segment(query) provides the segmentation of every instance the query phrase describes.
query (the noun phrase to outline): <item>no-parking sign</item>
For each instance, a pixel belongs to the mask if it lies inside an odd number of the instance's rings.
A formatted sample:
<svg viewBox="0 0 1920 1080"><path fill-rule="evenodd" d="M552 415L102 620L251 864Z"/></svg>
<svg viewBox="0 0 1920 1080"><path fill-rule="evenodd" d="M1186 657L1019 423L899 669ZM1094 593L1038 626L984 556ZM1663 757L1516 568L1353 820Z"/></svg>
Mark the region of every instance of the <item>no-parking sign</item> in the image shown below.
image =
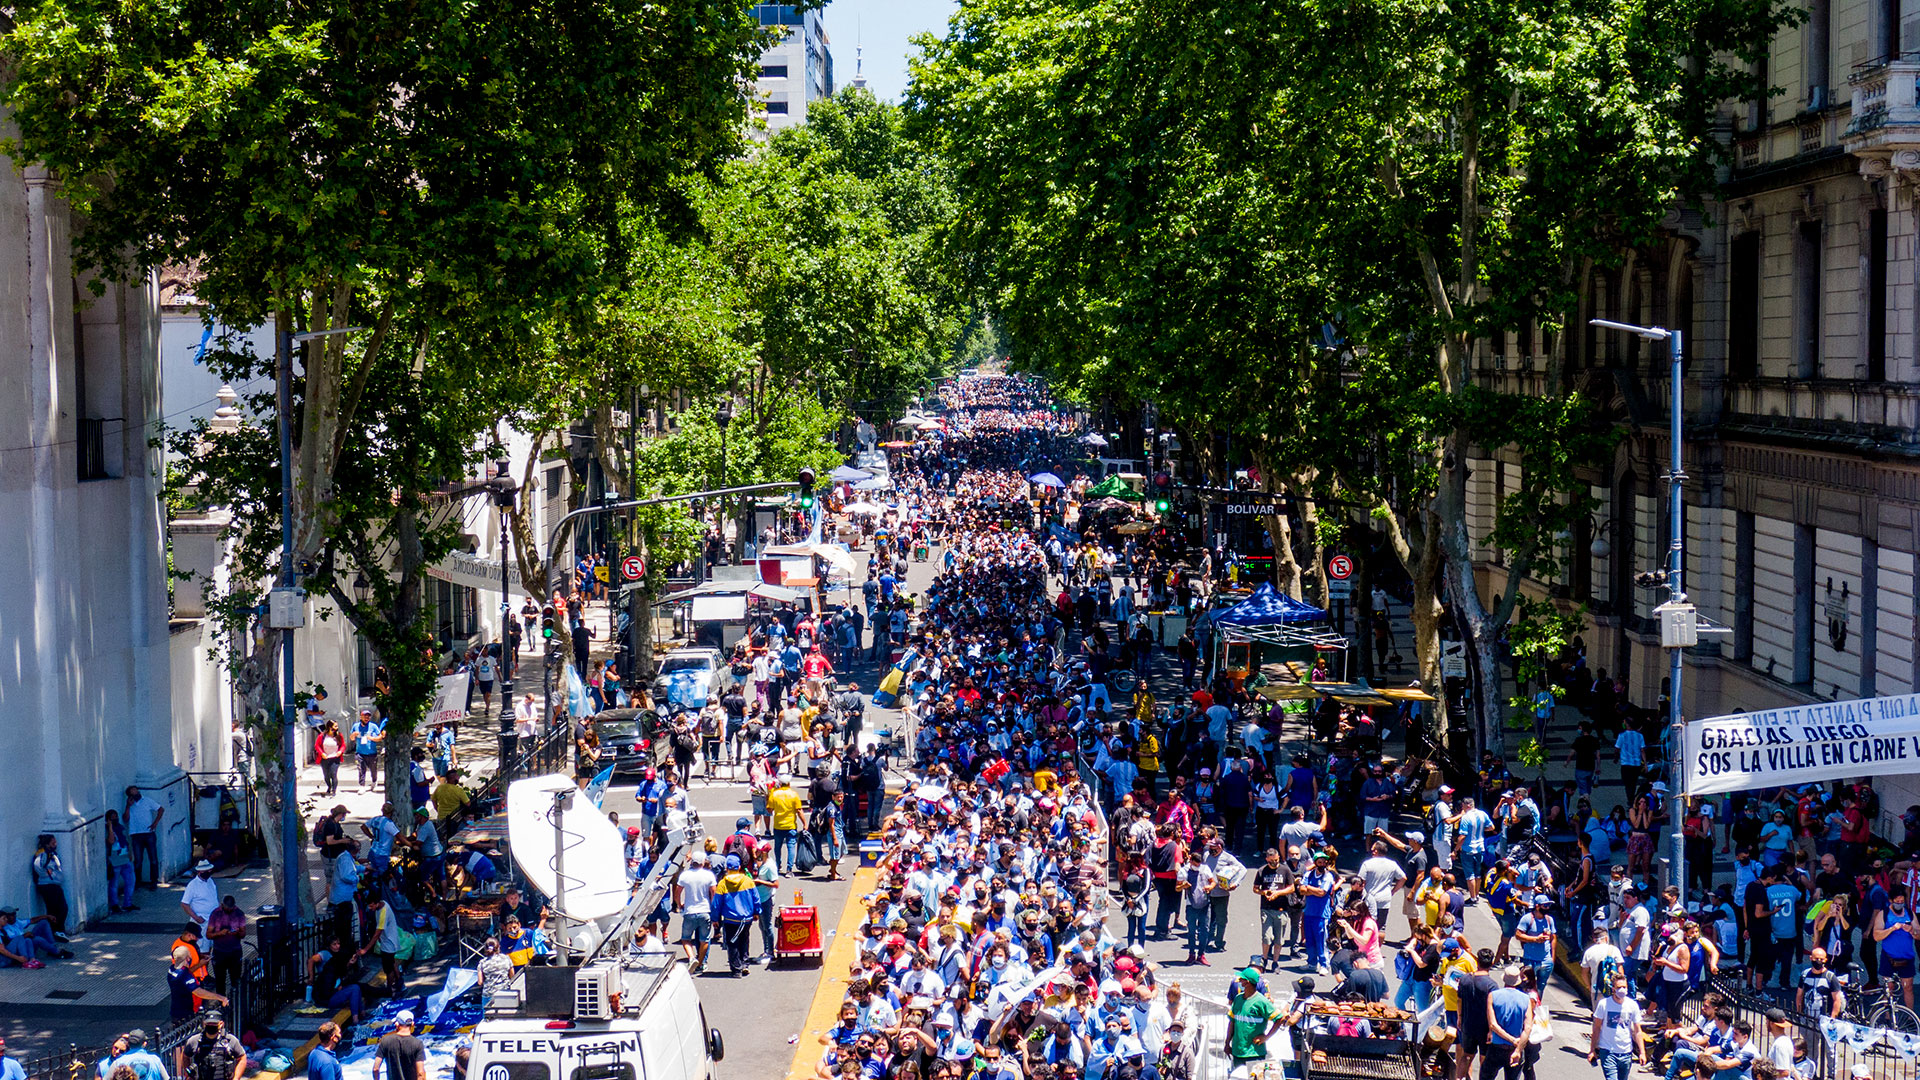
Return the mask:
<svg viewBox="0 0 1920 1080"><path fill-rule="evenodd" d="M627 555L621 562L622 575L626 580L635 581L645 577L645 562L643 557L638 555Z"/></svg>

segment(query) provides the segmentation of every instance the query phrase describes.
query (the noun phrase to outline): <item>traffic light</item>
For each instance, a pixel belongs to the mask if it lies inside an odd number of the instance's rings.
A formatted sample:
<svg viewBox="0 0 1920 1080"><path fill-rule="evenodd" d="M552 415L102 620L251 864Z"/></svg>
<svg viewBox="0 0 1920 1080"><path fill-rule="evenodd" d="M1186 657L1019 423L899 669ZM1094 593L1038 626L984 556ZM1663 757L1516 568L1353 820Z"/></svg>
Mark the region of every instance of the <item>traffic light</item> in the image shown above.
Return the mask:
<svg viewBox="0 0 1920 1080"><path fill-rule="evenodd" d="M1171 504L1169 499L1163 495L1155 499L1154 508L1156 513L1163 514L1167 513L1171 509Z"/></svg>
<svg viewBox="0 0 1920 1080"><path fill-rule="evenodd" d="M816 474L811 468L804 468L798 473L799 493L799 506L804 511L812 511L815 502L813 490Z"/></svg>
<svg viewBox="0 0 1920 1080"><path fill-rule="evenodd" d="M543 639L551 639L556 635L555 610L553 604L546 604L541 611L541 633Z"/></svg>
<svg viewBox="0 0 1920 1080"><path fill-rule="evenodd" d="M1154 503L1154 511L1159 514L1166 514L1171 508L1171 477L1164 473L1160 473L1154 477L1153 482L1156 492Z"/></svg>

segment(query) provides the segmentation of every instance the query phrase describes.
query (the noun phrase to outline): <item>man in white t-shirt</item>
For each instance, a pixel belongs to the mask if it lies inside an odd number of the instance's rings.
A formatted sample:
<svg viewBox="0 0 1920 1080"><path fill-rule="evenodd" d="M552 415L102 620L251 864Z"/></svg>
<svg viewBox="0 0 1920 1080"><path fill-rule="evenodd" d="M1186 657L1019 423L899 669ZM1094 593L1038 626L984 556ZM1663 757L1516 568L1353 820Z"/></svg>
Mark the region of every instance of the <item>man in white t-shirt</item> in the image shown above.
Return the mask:
<svg viewBox="0 0 1920 1080"><path fill-rule="evenodd" d="M1452 807L1453 787L1443 784L1438 790L1438 796L1432 808L1433 834L1436 856L1435 865L1444 870L1452 870L1453 862L1452 846L1455 833L1454 814Z"/></svg>
<svg viewBox="0 0 1920 1080"><path fill-rule="evenodd" d="M1651 915L1643 903L1638 885L1623 890L1622 909L1617 922L1621 939L1620 944L1626 964L1626 974L1629 982L1635 982L1649 959L1652 946Z"/></svg>
<svg viewBox="0 0 1920 1080"><path fill-rule="evenodd" d="M1627 1080L1636 1061L1643 1069L1647 1064L1647 1054L1641 1024L1641 1009L1629 995L1627 977L1615 976L1608 996L1601 998L1594 1011L1587 1061L1601 1066L1604 1080Z"/></svg>
<svg viewBox="0 0 1920 1080"><path fill-rule="evenodd" d="M1367 902L1374 914L1377 927L1384 938L1394 895L1407 878L1407 874L1398 862L1387 855L1387 843L1377 840L1372 843L1371 856L1362 862L1358 871L1364 885Z"/></svg>
<svg viewBox="0 0 1920 1080"><path fill-rule="evenodd" d="M703 969L711 930L711 898L718 880L707 866L707 855L697 851L691 858L690 865L679 873L673 891L675 908L681 913L681 936L679 942L685 950L691 974L698 975Z"/></svg>

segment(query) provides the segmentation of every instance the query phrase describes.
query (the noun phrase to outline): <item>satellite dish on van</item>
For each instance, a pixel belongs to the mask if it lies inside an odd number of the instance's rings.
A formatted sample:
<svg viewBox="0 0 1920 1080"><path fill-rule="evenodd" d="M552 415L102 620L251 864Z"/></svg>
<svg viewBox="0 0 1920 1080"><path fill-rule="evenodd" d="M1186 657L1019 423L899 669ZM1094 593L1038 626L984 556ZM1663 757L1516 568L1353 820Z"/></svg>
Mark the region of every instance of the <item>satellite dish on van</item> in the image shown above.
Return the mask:
<svg viewBox="0 0 1920 1080"><path fill-rule="evenodd" d="M624 908L630 894L622 837L600 808L578 791L575 781L561 774L518 780L508 787L506 813L512 858L530 883L551 899L557 912L575 921L588 921L616 914Z"/></svg>

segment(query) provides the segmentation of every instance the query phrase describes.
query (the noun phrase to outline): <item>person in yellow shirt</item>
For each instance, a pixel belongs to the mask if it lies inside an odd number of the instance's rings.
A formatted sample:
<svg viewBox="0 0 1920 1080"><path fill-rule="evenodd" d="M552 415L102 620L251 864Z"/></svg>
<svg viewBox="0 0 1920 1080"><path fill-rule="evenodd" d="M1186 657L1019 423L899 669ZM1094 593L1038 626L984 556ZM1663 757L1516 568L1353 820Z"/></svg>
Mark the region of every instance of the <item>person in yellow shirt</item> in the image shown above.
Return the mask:
<svg viewBox="0 0 1920 1080"><path fill-rule="evenodd" d="M1435 928L1439 927L1442 913L1450 908L1443 872L1436 868L1430 868L1429 873L1416 887L1413 897L1414 903L1420 908L1423 925Z"/></svg>
<svg viewBox="0 0 1920 1080"><path fill-rule="evenodd" d="M458 781L464 770L456 767L446 775L435 789L431 798L438 820L445 821L470 801L469 793Z"/></svg>
<svg viewBox="0 0 1920 1080"><path fill-rule="evenodd" d="M1159 773L1161 745L1156 735L1150 730L1143 726L1141 738L1136 747L1136 763L1140 774L1144 777L1151 777Z"/></svg>
<svg viewBox="0 0 1920 1080"><path fill-rule="evenodd" d="M797 852L802 813L802 801L785 776L777 778L774 788L767 795L767 805L771 819L778 867L781 874L791 874Z"/></svg>
<svg viewBox="0 0 1920 1080"><path fill-rule="evenodd" d="M1458 1027L1460 1004L1458 988L1461 983L1476 972L1478 968L1473 955L1465 950L1456 939L1448 938L1442 945L1442 960L1439 969L1443 995L1443 1004L1449 1026Z"/></svg>
<svg viewBox="0 0 1920 1080"><path fill-rule="evenodd" d="M1050 764L1043 764L1033 773L1033 784L1036 793L1045 794L1055 786L1057 775Z"/></svg>

